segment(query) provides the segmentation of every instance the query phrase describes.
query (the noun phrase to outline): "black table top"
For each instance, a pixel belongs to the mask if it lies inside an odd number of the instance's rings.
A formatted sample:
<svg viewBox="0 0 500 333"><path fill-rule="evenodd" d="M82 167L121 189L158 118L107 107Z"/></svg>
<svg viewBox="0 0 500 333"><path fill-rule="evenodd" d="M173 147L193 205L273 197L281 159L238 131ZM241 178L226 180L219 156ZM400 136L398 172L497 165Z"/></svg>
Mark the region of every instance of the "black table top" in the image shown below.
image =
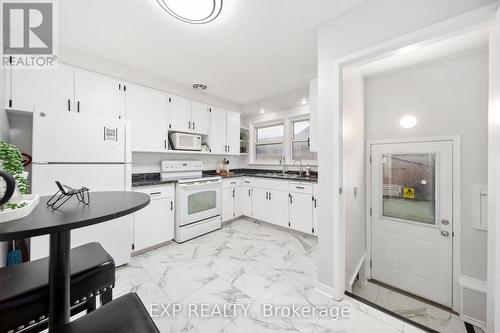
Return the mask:
<svg viewBox="0 0 500 333"><path fill-rule="evenodd" d="M116 191L109 192L90 192L90 204L87 206L79 202L76 197L73 197L57 210L54 211L46 205L51 196L44 196L40 198L40 201L31 214L21 219L0 223L0 241L4 241L32 237L47 234L75 229L104 222L127 215L139 210L148 205L150 201L150 197L146 194L136 192Z"/></svg>

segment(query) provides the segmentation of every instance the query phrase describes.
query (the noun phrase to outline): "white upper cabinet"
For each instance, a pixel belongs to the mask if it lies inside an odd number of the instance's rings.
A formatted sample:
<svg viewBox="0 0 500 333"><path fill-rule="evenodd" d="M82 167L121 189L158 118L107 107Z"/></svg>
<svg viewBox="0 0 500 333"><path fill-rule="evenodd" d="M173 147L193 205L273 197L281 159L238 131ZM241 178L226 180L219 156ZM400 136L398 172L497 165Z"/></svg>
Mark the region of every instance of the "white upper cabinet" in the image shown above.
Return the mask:
<svg viewBox="0 0 500 333"><path fill-rule="evenodd" d="M216 108L212 108L211 116L210 139L210 149L213 154L226 154L227 147L226 140L226 111L222 109Z"/></svg>
<svg viewBox="0 0 500 333"><path fill-rule="evenodd" d="M226 122L227 126L227 153L230 155L239 155L240 143L240 114L237 112L227 111L226 116L227 118Z"/></svg>
<svg viewBox="0 0 500 333"><path fill-rule="evenodd" d="M12 109L27 111L35 111L39 112L56 111L66 112L74 110L74 90L73 86L74 76L74 68L60 63L56 69L39 69L35 70L19 69L11 71L11 92L8 103Z"/></svg>
<svg viewBox="0 0 500 333"><path fill-rule="evenodd" d="M319 111L318 100L318 78L309 80L309 97L310 119L310 145L309 149L313 152L318 152L319 147L318 146L318 116Z"/></svg>
<svg viewBox="0 0 500 333"><path fill-rule="evenodd" d="M130 123L131 133L131 147L132 151L137 151L160 152L166 151L168 146L167 141L168 127L170 119L170 106L167 94L161 91L134 84L127 84L126 97L126 111L127 119Z"/></svg>
<svg viewBox="0 0 500 333"><path fill-rule="evenodd" d="M208 105L194 101L192 101L191 106L191 131L195 133L204 135L208 135L210 131L210 108Z"/></svg>
<svg viewBox="0 0 500 333"><path fill-rule="evenodd" d="M191 101L188 99L182 97L171 95L170 106L171 104L171 125L170 129L176 131L191 132L192 123L191 118Z"/></svg>
<svg viewBox="0 0 500 333"><path fill-rule="evenodd" d="M124 118L125 87L121 81L114 78L93 72L80 69L75 69L75 107L77 112L115 118Z"/></svg>

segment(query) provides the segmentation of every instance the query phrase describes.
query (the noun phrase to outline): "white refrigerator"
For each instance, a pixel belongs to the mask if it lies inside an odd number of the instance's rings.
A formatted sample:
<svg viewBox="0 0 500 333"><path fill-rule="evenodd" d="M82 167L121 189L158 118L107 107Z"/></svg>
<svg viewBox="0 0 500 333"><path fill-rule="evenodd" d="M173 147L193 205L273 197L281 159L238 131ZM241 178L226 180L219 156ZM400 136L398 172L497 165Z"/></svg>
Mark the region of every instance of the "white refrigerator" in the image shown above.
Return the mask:
<svg viewBox="0 0 500 333"><path fill-rule="evenodd" d="M131 174L130 153L127 144L126 132L127 126L126 122L118 119L73 112L35 112L33 120L33 155L32 178L32 193L43 195L52 195L57 191L56 180L65 185L76 188L84 186L90 189L90 203L92 206L92 191L103 191L130 190ZM79 229L73 230L71 234L71 246L75 247L90 242L99 242L114 259L117 266L122 265L130 261L133 230L133 216L129 215L107 222ZM33 237L30 244L31 257L32 261L49 255L49 236Z"/></svg>

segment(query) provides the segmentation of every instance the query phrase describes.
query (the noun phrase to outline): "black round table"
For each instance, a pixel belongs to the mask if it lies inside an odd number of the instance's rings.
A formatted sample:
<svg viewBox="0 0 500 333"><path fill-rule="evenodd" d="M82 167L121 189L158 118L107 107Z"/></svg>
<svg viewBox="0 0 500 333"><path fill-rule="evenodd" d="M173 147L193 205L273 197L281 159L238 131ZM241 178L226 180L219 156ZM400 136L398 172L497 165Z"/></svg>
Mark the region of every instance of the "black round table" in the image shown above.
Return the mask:
<svg viewBox="0 0 500 333"><path fill-rule="evenodd" d="M30 215L21 219L0 223L0 241L6 241L50 234L49 271L49 331L55 331L70 321L70 230L101 223L130 214L141 209L149 204L151 198L146 194L135 192L115 191L117 192L90 192L90 205L84 205L74 197L57 210L53 211L47 204L50 196L41 197L38 205Z"/></svg>

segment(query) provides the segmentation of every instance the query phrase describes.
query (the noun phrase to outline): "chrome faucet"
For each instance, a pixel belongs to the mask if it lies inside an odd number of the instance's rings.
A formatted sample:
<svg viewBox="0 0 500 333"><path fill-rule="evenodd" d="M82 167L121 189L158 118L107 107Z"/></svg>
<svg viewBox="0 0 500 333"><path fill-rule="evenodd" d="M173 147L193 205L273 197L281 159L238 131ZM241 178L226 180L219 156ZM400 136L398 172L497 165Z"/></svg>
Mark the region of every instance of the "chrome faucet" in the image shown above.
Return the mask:
<svg viewBox="0 0 500 333"><path fill-rule="evenodd" d="M283 154L280 159L280 163L283 167L282 171L283 175L285 175L287 171L286 160L286 158Z"/></svg>
<svg viewBox="0 0 500 333"><path fill-rule="evenodd" d="M301 160L294 160L294 165L293 163L294 167L297 161L300 163L299 176L300 177L302 177L302 174L303 164Z"/></svg>

